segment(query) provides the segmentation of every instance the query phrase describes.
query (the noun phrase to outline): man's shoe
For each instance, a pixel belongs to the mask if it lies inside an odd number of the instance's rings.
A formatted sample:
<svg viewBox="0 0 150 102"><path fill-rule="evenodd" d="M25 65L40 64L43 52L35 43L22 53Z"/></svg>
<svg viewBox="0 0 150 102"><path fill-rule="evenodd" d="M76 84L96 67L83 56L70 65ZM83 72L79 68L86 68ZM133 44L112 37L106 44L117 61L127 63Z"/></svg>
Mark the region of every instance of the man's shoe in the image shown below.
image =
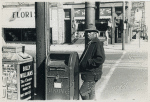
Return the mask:
<svg viewBox="0 0 150 102"><path fill-rule="evenodd" d="M81 96L82 100L89 100L89 96Z"/></svg>

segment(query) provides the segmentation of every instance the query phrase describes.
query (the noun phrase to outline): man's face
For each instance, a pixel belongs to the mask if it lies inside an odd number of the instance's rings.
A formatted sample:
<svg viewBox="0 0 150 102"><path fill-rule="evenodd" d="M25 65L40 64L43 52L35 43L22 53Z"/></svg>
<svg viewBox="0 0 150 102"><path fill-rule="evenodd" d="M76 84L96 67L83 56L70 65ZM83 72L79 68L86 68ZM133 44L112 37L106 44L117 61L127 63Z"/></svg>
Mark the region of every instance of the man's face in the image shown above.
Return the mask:
<svg viewBox="0 0 150 102"><path fill-rule="evenodd" d="M96 32L88 32L88 36L89 40L91 40L95 38L97 34Z"/></svg>

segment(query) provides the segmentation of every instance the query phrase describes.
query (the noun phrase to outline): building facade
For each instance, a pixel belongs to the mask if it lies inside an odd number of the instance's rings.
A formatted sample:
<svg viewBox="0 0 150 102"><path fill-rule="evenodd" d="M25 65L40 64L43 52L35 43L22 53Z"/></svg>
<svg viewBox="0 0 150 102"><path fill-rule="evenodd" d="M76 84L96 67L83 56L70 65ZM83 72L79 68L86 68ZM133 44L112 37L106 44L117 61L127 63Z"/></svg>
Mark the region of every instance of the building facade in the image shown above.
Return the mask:
<svg viewBox="0 0 150 102"><path fill-rule="evenodd" d="M56 2L58 3L51 3L50 6L50 32L49 32L52 45L53 44L73 43L78 39L84 39L85 21L85 4L83 3L78 4L74 3L60 3ZM35 19L35 3L20 3L20 5L17 1L16 3L5 3L3 4L2 13L3 20L2 25L2 34L4 39L6 43L35 43L36 41ZM121 31L122 28L120 27L122 18L123 10L122 2L102 2L100 3L96 3L97 8L96 11L96 22L96 27L99 31L99 38L105 39L105 31L109 29L109 42L110 44L117 43L121 43L122 32ZM128 43L130 38L129 27L130 26L126 25L126 43ZM129 2L126 2L126 19L130 20L129 19L129 13L130 9L128 5L129 5Z"/></svg>
<svg viewBox="0 0 150 102"><path fill-rule="evenodd" d="M142 32L140 36L144 38L147 36L146 32L147 28L145 20L145 1L141 1L139 2L135 1L133 2L132 2L131 17L131 21L133 25L134 23L133 28L133 33L134 31L136 35L137 30L138 31L141 30ZM139 37L135 37L138 39L139 39ZM133 35L133 36L137 36L135 35Z"/></svg>

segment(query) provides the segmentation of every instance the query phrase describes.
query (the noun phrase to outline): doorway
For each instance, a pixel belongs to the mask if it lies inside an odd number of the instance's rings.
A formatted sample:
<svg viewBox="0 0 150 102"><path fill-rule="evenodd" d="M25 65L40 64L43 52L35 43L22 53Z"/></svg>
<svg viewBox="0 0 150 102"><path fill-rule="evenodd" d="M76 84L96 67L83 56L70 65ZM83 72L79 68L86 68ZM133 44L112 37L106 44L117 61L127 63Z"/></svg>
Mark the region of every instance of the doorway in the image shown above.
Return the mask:
<svg viewBox="0 0 150 102"><path fill-rule="evenodd" d="M71 43L71 20L65 20L64 24L65 23L64 25L65 29L65 43Z"/></svg>
<svg viewBox="0 0 150 102"><path fill-rule="evenodd" d="M50 26L50 44L53 44L52 40L53 42L52 35L52 28Z"/></svg>

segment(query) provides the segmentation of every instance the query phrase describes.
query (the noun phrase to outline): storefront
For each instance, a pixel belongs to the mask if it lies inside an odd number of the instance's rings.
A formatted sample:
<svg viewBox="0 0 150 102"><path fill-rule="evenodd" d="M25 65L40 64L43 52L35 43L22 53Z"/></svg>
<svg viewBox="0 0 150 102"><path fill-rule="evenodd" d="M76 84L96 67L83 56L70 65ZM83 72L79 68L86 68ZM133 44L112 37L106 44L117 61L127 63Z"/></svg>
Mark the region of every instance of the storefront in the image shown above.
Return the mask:
<svg viewBox="0 0 150 102"><path fill-rule="evenodd" d="M21 42L27 42L25 41L35 42L36 40L36 35L35 31L36 33L35 28L23 28L25 29L17 28L4 28L5 40L7 42L11 42L11 41L15 42L13 41L18 42L16 41Z"/></svg>
<svg viewBox="0 0 150 102"><path fill-rule="evenodd" d="M112 25L111 23L113 22L109 22L112 16L111 15L111 8L100 8L99 12L100 14L99 19L95 21L95 25L96 27L99 31L99 36L98 34L99 39L105 39L105 32L108 28L108 26ZM74 17L73 22L74 20L75 35L76 39L84 39L85 23L85 8L75 8L74 11Z"/></svg>
<svg viewBox="0 0 150 102"><path fill-rule="evenodd" d="M3 35L6 42L7 43L15 42L15 43L19 42L17 43L24 42L31 42L35 43L36 39L35 21L35 11L34 7L16 7L12 8L3 8L2 13L2 19L3 19L2 21Z"/></svg>
<svg viewBox="0 0 150 102"><path fill-rule="evenodd" d="M84 5L80 5L76 6L77 5L71 6L67 6L67 8L62 7L65 5L61 4L61 7L57 7L57 4L55 7L51 7L50 14L50 25L51 31L50 29L51 39L51 43L54 44L73 43L71 42L75 39L84 39L85 23L85 9ZM30 6L24 7L19 6L15 7L16 6L4 8L2 9L3 13L2 15L3 17L2 24L3 32L3 36L7 44L12 42L15 43L35 43L36 41L35 19L35 10L34 5ZM95 25L98 30L100 31L99 36L100 37L104 37L105 35L105 31L109 29L109 36L111 40L112 38L112 26L114 26L113 22L112 11L112 7L108 6L109 7L101 7L99 8L99 12L96 11L96 13L99 13L99 18L95 21ZM116 43L121 42L121 31L120 26L115 26L115 41ZM117 8L116 6L115 8L115 13L114 17L118 20L122 19L122 7Z"/></svg>
<svg viewBox="0 0 150 102"><path fill-rule="evenodd" d="M74 11L74 22L75 32L76 38L81 39L85 38L84 37L85 25L85 8L75 8Z"/></svg>
<svg viewBox="0 0 150 102"><path fill-rule="evenodd" d="M99 31L99 39L101 39L105 40L105 34L107 30L108 32L108 36L110 40L111 34L111 29L112 21L111 23L112 16L112 12L111 8L100 8L99 12L100 16L99 14L99 20L96 21L96 27Z"/></svg>
<svg viewBox="0 0 150 102"><path fill-rule="evenodd" d="M122 18L123 8L120 7L116 7L115 10L116 15L115 20L115 43L121 43L122 41L122 34L123 32L122 33L123 29L122 28L123 24L122 24L123 22Z"/></svg>

